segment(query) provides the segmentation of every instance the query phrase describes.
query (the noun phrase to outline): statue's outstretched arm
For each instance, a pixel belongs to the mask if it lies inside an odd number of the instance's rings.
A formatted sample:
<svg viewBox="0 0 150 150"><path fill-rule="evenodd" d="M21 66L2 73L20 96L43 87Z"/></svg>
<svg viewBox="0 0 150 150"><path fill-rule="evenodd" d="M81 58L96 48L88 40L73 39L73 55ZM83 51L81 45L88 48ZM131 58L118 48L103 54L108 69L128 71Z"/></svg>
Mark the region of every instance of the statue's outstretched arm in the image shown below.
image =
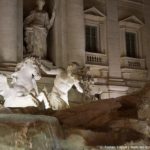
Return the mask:
<svg viewBox="0 0 150 150"><path fill-rule="evenodd" d="M43 65L40 66L40 67L46 74L53 75L57 75L61 73L62 71L63 70L59 68L57 69L49 69L47 68Z"/></svg>
<svg viewBox="0 0 150 150"><path fill-rule="evenodd" d="M51 18L49 22L49 30L53 25L55 20L56 14L56 7L58 2L56 1L55 0L54 8L53 9Z"/></svg>
<svg viewBox="0 0 150 150"><path fill-rule="evenodd" d="M79 83L79 81L76 81L74 84L76 88L78 91L78 92L83 93L83 90Z"/></svg>
<svg viewBox="0 0 150 150"><path fill-rule="evenodd" d="M55 9L52 13L52 14L49 24L49 29L53 26L56 14Z"/></svg>

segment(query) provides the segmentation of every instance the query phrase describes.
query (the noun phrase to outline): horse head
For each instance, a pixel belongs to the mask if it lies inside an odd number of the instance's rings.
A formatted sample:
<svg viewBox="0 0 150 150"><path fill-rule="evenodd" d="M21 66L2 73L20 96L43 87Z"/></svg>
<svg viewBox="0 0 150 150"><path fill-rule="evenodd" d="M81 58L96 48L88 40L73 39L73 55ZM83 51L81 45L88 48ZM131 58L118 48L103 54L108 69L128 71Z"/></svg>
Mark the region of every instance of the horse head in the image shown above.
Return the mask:
<svg viewBox="0 0 150 150"><path fill-rule="evenodd" d="M16 66L16 71L18 72L19 70L20 74L23 70L29 74L27 75L32 75L33 76L35 80L40 80L41 76L39 67L37 63L36 58L32 57L27 57L29 58L24 59L24 61L23 61Z"/></svg>

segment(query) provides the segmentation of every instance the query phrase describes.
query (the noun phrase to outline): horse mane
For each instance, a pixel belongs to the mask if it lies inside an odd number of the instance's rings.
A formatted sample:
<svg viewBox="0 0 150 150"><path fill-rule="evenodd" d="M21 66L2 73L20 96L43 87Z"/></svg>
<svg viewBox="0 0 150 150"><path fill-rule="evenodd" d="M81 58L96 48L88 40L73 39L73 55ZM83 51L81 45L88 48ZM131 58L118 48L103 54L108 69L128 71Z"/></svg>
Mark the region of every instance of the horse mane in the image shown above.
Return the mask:
<svg viewBox="0 0 150 150"><path fill-rule="evenodd" d="M23 62L18 63L15 69L15 71L19 71L24 65L26 63L30 61L32 63L36 65L35 60L37 59L33 57L28 57L26 58L22 61Z"/></svg>
<svg viewBox="0 0 150 150"><path fill-rule="evenodd" d="M25 62L20 62L22 63L18 63L15 69L16 73L18 71L23 67L24 63Z"/></svg>
<svg viewBox="0 0 150 150"><path fill-rule="evenodd" d="M28 57L26 58L22 61L23 62L18 63L15 69L15 72L17 72L21 70L24 66L25 64L30 63L32 66L33 64L33 68L37 71L33 72L34 79L35 78L36 80L40 79L38 78L42 76L41 75L38 64L37 65L36 58L34 57Z"/></svg>

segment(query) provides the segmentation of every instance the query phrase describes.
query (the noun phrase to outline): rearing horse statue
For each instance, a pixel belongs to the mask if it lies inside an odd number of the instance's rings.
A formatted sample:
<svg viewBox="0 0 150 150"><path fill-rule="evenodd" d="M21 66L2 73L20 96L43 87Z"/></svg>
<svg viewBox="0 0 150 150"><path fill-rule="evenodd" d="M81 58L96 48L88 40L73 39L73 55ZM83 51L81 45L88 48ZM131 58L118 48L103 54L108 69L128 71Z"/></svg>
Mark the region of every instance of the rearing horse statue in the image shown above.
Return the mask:
<svg viewBox="0 0 150 150"><path fill-rule="evenodd" d="M4 107L16 107L14 108L23 107L38 107L38 103L43 101L46 109L50 108L49 102L48 101L46 96L42 91L39 95L38 88L36 82L36 81L40 80L41 76L40 74L40 70L37 64L36 63L36 59L34 58L26 58L26 59L17 65L15 71L11 76L12 80L11 85L8 84L7 78L5 75L1 74L0 75L0 95L4 97L5 102L4 103Z"/></svg>

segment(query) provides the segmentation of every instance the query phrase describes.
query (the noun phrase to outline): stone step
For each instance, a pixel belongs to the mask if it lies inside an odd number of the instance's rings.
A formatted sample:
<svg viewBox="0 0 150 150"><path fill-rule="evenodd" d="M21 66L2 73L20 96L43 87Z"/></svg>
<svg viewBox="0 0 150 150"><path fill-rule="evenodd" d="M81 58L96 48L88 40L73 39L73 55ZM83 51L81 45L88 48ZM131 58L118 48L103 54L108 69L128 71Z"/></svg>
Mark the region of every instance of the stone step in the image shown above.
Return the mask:
<svg viewBox="0 0 150 150"><path fill-rule="evenodd" d="M18 63L0 63L0 71L14 71L17 64Z"/></svg>

